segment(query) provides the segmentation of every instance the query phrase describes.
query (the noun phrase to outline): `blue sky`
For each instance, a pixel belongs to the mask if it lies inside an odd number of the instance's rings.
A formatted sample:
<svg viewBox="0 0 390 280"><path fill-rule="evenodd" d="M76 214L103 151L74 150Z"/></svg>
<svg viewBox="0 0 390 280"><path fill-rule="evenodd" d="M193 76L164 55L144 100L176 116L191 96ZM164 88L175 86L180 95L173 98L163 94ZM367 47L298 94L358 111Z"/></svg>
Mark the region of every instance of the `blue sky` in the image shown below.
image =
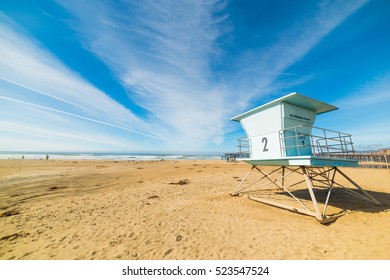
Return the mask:
<svg viewBox="0 0 390 280"><path fill-rule="evenodd" d="M119 1L55 0L1 0L0 8L0 150L9 151L235 151L236 139L245 135L239 124L229 121L231 117L291 92L298 92L339 107L339 110L317 117L316 126L351 133L357 149L390 147L390 0L369 1L265 1L258 0L236 1L183 1L125 0Z"/></svg>

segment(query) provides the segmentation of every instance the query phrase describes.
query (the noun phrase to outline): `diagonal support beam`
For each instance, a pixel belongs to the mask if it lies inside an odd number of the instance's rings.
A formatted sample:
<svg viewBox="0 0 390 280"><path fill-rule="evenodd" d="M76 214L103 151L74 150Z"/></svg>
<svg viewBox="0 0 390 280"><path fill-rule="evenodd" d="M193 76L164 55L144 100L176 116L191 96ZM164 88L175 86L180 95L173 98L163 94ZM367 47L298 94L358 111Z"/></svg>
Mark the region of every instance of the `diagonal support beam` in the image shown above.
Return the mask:
<svg viewBox="0 0 390 280"><path fill-rule="evenodd" d="M325 224L333 221L346 213L326 215L326 213L332 191L336 187L340 187L349 193L361 199L380 205L383 205L373 197L350 178L336 167L319 167L297 166L293 167L283 166L279 167L268 173L263 171L257 166L253 165L251 169L240 183L232 195L238 195L244 192L249 193L256 191L261 191L263 186L272 184L287 194L303 207L296 207L254 195L249 195L250 199L266 204L302 214L315 217L320 222ZM314 211L310 209L304 204L302 200L297 197L287 189L300 183L305 183L310 196ZM314 187L319 188L328 188L326 199L324 203L320 203L324 206L321 213L320 206L314 192ZM360 191L359 193L350 189L345 187L335 180L337 172ZM256 170L259 172L260 178L244 186L244 183L252 172ZM297 183L295 182L288 183L289 175L296 174L304 178ZM278 174L273 174L282 169L282 175ZM255 184L263 180L263 184Z"/></svg>
<svg viewBox="0 0 390 280"><path fill-rule="evenodd" d="M244 177L240 183L232 194L234 196L238 195L242 189L240 189L241 185L245 182L247 178L252 172L255 167L254 164ZM260 180L263 178L259 179Z"/></svg>
<svg viewBox="0 0 390 280"><path fill-rule="evenodd" d="M278 182L281 178L279 178L275 180L270 179L267 175L266 177L267 179L281 190L288 193L291 197L295 200L304 208L308 211L310 212L309 208L299 199L295 196L283 185ZM293 171L283 176L283 178L287 177L289 175L294 173ZM256 168L257 169L263 174L264 174L260 169Z"/></svg>
<svg viewBox="0 0 390 280"><path fill-rule="evenodd" d="M326 215L326 211L329 201L331 193L333 188L335 175L336 175L336 169L333 169L333 173L332 178L330 181L328 176L328 182L330 187L329 188L326 200L324 206L322 216L325 217ZM330 169L328 175L329 177L330 175Z"/></svg>
<svg viewBox="0 0 390 280"><path fill-rule="evenodd" d="M252 200L266 204L280 208L306 215L316 217L317 219L317 214L307 209L302 209L288 205L262 198L255 196L250 196L248 197Z"/></svg>
<svg viewBox="0 0 390 280"><path fill-rule="evenodd" d="M369 200L378 205L383 205L380 202L373 197L367 192L356 183L344 173L339 169L336 166L335 168L337 171L339 173L345 178L352 184L357 188L364 194L366 195Z"/></svg>
<svg viewBox="0 0 390 280"><path fill-rule="evenodd" d="M306 167L302 166L301 168L303 173L310 196L312 200L313 206L315 210L317 220L322 220L323 217L322 216L319 209L318 203L314 194L312 182L307 173Z"/></svg>

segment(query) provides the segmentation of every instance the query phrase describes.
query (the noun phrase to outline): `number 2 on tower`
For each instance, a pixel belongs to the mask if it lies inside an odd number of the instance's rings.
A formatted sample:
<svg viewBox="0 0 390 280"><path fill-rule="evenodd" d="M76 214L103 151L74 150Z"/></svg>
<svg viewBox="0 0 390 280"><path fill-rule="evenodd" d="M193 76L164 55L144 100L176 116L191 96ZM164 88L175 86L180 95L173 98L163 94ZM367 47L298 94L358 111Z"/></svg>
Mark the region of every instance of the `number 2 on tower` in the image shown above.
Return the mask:
<svg viewBox="0 0 390 280"><path fill-rule="evenodd" d="M265 137L262 138L262 143L264 143L263 152L268 152L267 143L268 143L268 139Z"/></svg>

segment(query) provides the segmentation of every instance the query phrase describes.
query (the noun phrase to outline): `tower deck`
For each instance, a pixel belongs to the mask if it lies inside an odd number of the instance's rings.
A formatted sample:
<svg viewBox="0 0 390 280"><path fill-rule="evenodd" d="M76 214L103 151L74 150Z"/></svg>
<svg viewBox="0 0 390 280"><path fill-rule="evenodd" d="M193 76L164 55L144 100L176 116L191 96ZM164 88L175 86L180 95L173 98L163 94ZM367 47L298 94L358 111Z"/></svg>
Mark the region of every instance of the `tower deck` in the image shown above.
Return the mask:
<svg viewBox="0 0 390 280"><path fill-rule="evenodd" d="M242 161L254 166L304 166L323 167L327 166L348 167L358 167L358 161L351 159L336 158L332 158L313 156L294 156L292 157L276 158L262 159L258 159L244 158L237 160Z"/></svg>

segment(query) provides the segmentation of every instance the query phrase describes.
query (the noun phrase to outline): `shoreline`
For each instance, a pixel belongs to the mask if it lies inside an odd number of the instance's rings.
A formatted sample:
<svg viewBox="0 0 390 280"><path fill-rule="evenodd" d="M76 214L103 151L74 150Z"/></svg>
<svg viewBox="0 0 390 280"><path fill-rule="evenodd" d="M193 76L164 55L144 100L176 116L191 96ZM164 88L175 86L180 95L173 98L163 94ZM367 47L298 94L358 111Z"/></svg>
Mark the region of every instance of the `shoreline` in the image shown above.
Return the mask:
<svg viewBox="0 0 390 280"><path fill-rule="evenodd" d="M224 153L220 152L206 152L202 153L190 152L168 152L164 153L160 152L88 152L0 152L0 159L11 160L11 159L18 160L18 159L23 160L44 160L48 155L48 159L53 160L111 160L116 161L139 160L162 160L160 159L169 160L219 160L223 158Z"/></svg>

